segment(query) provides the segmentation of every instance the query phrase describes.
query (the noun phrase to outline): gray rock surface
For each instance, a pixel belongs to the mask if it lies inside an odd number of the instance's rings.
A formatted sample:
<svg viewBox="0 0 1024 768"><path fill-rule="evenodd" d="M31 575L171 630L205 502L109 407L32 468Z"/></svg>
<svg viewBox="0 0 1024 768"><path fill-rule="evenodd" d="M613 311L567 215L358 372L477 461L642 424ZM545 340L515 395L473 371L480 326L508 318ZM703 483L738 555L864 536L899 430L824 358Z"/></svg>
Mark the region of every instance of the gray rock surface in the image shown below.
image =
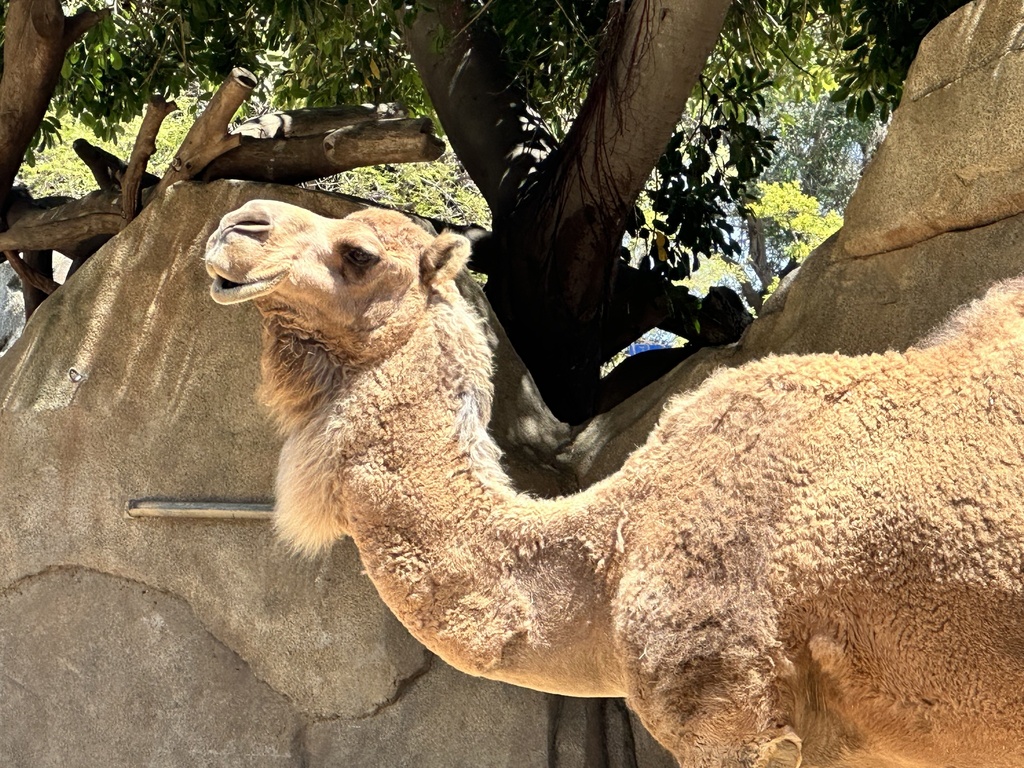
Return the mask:
<svg viewBox="0 0 1024 768"><path fill-rule="evenodd" d="M0 355L4 354L19 337L24 326L24 302L20 281L9 264L4 260L0 265Z"/></svg>
<svg viewBox="0 0 1024 768"><path fill-rule="evenodd" d="M0 732L0 764L8 768L59 768L71 764L95 766L145 765L154 767L211 766L239 768L299 768L303 763L297 740L302 722L287 699L253 676L245 662L206 631L186 601L140 583L80 569L53 569L21 581L0 596L0 697L5 714Z"/></svg>

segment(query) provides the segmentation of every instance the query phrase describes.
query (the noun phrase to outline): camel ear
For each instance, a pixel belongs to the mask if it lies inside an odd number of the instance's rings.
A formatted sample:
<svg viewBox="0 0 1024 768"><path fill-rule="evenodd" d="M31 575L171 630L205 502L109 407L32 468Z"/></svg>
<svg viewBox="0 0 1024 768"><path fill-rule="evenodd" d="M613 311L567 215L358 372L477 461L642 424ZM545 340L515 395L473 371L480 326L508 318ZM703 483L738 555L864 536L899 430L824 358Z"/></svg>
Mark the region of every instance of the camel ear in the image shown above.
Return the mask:
<svg viewBox="0 0 1024 768"><path fill-rule="evenodd" d="M422 253L420 263L420 269L421 279L425 285L437 286L454 279L458 273L468 262L471 249L468 239L460 235L449 232L445 232L436 238Z"/></svg>

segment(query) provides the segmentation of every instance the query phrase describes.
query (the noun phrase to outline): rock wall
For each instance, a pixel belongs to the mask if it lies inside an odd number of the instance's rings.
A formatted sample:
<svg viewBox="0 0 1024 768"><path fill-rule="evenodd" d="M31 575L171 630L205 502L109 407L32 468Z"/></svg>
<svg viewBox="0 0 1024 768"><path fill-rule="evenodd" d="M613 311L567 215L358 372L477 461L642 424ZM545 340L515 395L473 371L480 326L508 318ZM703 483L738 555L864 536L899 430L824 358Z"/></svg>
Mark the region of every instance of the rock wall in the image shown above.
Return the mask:
<svg viewBox="0 0 1024 768"><path fill-rule="evenodd" d="M923 42L906 80L903 100L894 115L888 136L848 205L841 242L844 253L851 257L862 257L911 246L938 234L981 226L1019 213L1024 207L1024 10L1021 0L977 0L966 5L938 25Z"/></svg>

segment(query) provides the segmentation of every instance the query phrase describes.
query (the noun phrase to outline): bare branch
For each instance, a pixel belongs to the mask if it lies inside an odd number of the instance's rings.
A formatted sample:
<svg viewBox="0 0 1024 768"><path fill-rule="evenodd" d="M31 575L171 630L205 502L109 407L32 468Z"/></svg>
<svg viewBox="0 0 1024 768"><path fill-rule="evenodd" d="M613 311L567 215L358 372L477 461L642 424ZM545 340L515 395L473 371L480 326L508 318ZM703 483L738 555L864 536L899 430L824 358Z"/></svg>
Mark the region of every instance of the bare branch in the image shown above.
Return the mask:
<svg viewBox="0 0 1024 768"><path fill-rule="evenodd" d="M145 171L150 158L156 150L156 137L165 118L178 108L174 101L168 102L161 96L155 95L150 100L121 183L121 211L125 226L132 221L141 207L141 187L145 176L152 176Z"/></svg>
<svg viewBox="0 0 1024 768"><path fill-rule="evenodd" d="M438 159L445 149L445 142L433 135L433 123L427 118L357 123L334 131L324 138L324 147L326 154L340 170L386 163L404 163L432 161Z"/></svg>
<svg viewBox="0 0 1024 768"><path fill-rule="evenodd" d="M14 250L4 250L4 255L24 285L28 285L42 291L48 295L53 293L60 285L34 268L24 262Z"/></svg>
<svg viewBox="0 0 1024 768"><path fill-rule="evenodd" d="M97 191L85 197L53 208L29 210L20 216L10 229L0 234L0 250L20 251L54 249L69 255L80 253L84 243L110 237L121 230L121 217L118 209L119 197L118 193Z"/></svg>
<svg viewBox="0 0 1024 768"><path fill-rule="evenodd" d="M256 79L252 73L242 68L235 68L214 95L207 107L192 126L164 176L157 186L156 194L160 194L174 182L193 178L203 171L215 158L240 144L242 136L228 133L228 127L233 116L255 87Z"/></svg>
<svg viewBox="0 0 1024 768"><path fill-rule="evenodd" d="M121 179L126 168L125 163L115 155L80 138L75 140L72 145L74 151L90 170L100 190L109 191L119 188Z"/></svg>
<svg viewBox="0 0 1024 768"><path fill-rule="evenodd" d="M357 108L355 112L344 110L349 121L355 114L370 115L368 122L346 126L327 134L281 139L258 139L236 134L239 146L214 160L202 175L202 179L230 178L293 183L329 176L356 167L374 164L436 160L444 150L444 143L434 135L430 119L374 119L382 111ZM174 105L155 99L146 115L127 168L118 158L83 142L75 149L87 159L103 189L77 200L59 199L36 201L17 195L9 211L10 229L0 233L0 250L25 251L55 249L81 261L124 226L131 218L123 216L126 194L138 202L132 216L156 195L156 186L135 185L130 176L134 167L142 175L161 120L174 109ZM302 116L303 125L326 124L310 112ZM336 126L339 110L332 110L331 125Z"/></svg>

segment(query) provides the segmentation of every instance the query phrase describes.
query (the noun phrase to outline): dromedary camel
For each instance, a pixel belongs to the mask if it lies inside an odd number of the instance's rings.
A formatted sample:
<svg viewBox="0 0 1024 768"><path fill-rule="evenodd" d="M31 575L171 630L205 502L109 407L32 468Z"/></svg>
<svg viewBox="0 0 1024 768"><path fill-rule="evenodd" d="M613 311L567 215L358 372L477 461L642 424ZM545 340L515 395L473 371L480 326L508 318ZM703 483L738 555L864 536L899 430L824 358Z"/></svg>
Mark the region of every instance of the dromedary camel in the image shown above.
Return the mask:
<svg viewBox="0 0 1024 768"><path fill-rule="evenodd" d="M1000 284L921 346L907 352L855 357L824 355L773 357L720 373L670 404L651 436L615 475L572 497L535 499L511 489L486 428L491 405L490 356L479 322L451 282L467 259L468 243L452 233L434 238L402 215L373 209L332 221L281 203L255 201L224 217L205 255L215 301L225 304L254 299L264 321L262 394L286 434L277 481L276 531L298 551L312 555L350 534L381 597L416 637L448 662L467 673L564 695L625 697L651 733L685 766L987 767L1024 764L1024 279Z"/></svg>

